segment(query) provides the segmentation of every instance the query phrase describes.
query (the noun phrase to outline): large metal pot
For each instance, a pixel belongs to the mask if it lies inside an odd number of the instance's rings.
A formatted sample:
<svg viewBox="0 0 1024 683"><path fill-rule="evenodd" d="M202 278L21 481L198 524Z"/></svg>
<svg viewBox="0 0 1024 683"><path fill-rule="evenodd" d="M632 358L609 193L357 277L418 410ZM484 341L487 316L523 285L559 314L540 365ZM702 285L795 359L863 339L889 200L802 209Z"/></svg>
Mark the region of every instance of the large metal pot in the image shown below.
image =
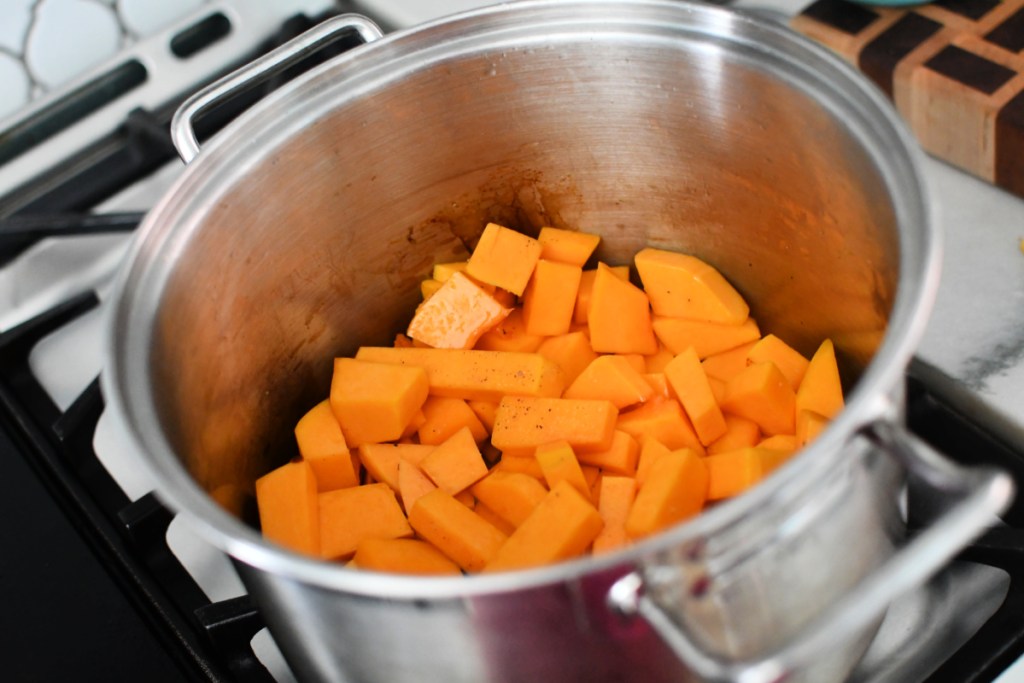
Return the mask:
<svg viewBox="0 0 1024 683"><path fill-rule="evenodd" d="M104 387L112 409L123 415L163 499L230 556L294 671L305 680L412 681L775 680L785 671L812 681L841 680L856 662L889 602L933 573L984 526L1012 495L1009 480L995 472L958 470L929 452L900 428L902 375L925 324L938 279L938 240L921 176L919 151L881 96L843 63L782 27L723 9L661 0L518 2L458 16L381 39L332 60L266 99L208 145L146 219L113 297ZM548 224L602 233L601 260L621 263L647 244L698 254L720 268L747 298L760 324L809 354L826 335L837 341L850 387L847 407L819 440L754 490L624 552L528 571L453 579L424 579L360 572L293 554L267 543L238 516L255 478L293 455L291 429L299 415L328 392L332 358L369 343L387 343L408 319L430 265L463 257L488 219L531 231ZM190 117L226 93L336 32L357 29L368 41L378 35L366 20L344 16L199 95L179 112L174 131L187 161L196 153ZM959 500L931 528L904 544L899 506L905 464Z"/></svg>

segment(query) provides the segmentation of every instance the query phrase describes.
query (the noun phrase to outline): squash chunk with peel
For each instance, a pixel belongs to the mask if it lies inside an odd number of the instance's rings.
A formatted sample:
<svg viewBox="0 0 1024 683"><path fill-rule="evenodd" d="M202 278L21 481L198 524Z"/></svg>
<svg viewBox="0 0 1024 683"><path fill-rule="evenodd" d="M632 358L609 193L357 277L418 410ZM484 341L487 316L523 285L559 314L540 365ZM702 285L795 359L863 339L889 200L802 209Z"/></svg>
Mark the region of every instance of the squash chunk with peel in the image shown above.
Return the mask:
<svg viewBox="0 0 1024 683"><path fill-rule="evenodd" d="M637 492L636 480L631 477L602 475L600 481L598 510L604 523L602 530L593 541L592 552L598 554L614 550L629 544L630 539L624 527Z"/></svg>
<svg viewBox="0 0 1024 683"><path fill-rule="evenodd" d="M808 359L773 334L767 334L752 346L748 353L748 362L752 364L763 362L771 362L775 364L790 383L794 391L798 389L809 365Z"/></svg>
<svg viewBox="0 0 1024 683"><path fill-rule="evenodd" d="M532 273L542 251L541 245L536 239L497 224L489 223L485 228L469 259L466 272L479 281L497 286L519 296L523 294Z"/></svg>
<svg viewBox="0 0 1024 683"><path fill-rule="evenodd" d="M364 539L357 547L353 559L358 568L364 570L420 575L436 575L461 574L459 567L433 546L423 540L409 539Z"/></svg>
<svg viewBox="0 0 1024 683"><path fill-rule="evenodd" d="M320 544L320 532L317 483L313 469L307 461L286 463L256 480L255 487L258 511L263 535L269 540L295 551L318 555Z"/></svg>
<svg viewBox="0 0 1024 683"><path fill-rule="evenodd" d="M609 400L620 410L638 403L644 402L652 396L653 390L640 373L636 370L625 356L615 355L602 355L594 359L567 388L562 396L566 398Z"/></svg>
<svg viewBox="0 0 1024 683"><path fill-rule="evenodd" d="M749 315L749 307L742 297L716 269L700 259L691 255L651 248L647 248L637 253L634 260L644 288L651 300L652 307L656 315L730 324L741 324Z"/></svg>
<svg viewBox="0 0 1024 683"><path fill-rule="evenodd" d="M590 499L589 485L573 450L571 446L564 440L541 445L537 447L535 456L541 467L548 489L553 489L560 481L566 481L584 496Z"/></svg>
<svg viewBox="0 0 1024 683"><path fill-rule="evenodd" d="M622 280L613 274L607 266L599 264L591 294L588 315L588 325L591 344L595 352L650 355L658 351L658 343L652 330L649 301L645 293L627 281Z"/></svg>
<svg viewBox="0 0 1024 683"><path fill-rule="evenodd" d="M492 470L487 476L472 486L471 490L481 504L485 505L508 524L517 527L529 516L546 495L547 491L537 478L525 474Z"/></svg>
<svg viewBox="0 0 1024 683"><path fill-rule="evenodd" d="M639 440L646 436L652 437L670 449L691 448L701 455L705 454L705 449L679 402L675 400L653 399L646 403L620 415L617 422L617 428L630 434Z"/></svg>
<svg viewBox="0 0 1024 683"><path fill-rule="evenodd" d="M300 419L295 428L295 436L302 459L309 463L315 474L319 490L323 491L359 485L358 473L343 434L331 407L329 400L324 400L315 406Z"/></svg>
<svg viewBox="0 0 1024 683"><path fill-rule="evenodd" d="M351 556L360 542L368 538L396 538L412 536L412 531L392 489L387 484L379 483L330 491L319 494L319 511L321 535L320 555L326 559L344 559Z"/></svg>
<svg viewBox="0 0 1024 683"><path fill-rule="evenodd" d="M568 333L570 327L582 271L580 267L542 259L537 262L533 275L523 295L522 314L526 332L531 335L553 336Z"/></svg>
<svg viewBox="0 0 1024 683"><path fill-rule="evenodd" d="M727 383L726 395L721 407L724 411L755 421L766 435L793 434L795 430L795 395L788 381L777 367L770 361L750 366Z"/></svg>
<svg viewBox="0 0 1024 683"><path fill-rule="evenodd" d="M819 347L810 361L796 394L797 410L809 410L829 419L833 419L844 406L844 401L834 347L831 340L826 339Z"/></svg>
<svg viewBox="0 0 1024 683"><path fill-rule="evenodd" d="M646 482L638 491L625 524L626 533L633 538L642 538L696 515L702 510L708 493L709 474L703 458L687 448L660 457L653 464Z"/></svg>
<svg viewBox="0 0 1024 683"><path fill-rule="evenodd" d="M611 445L618 411L611 402L603 400L587 400L506 396L499 404L491 440L492 444L500 450L531 450L544 444L565 439L573 448L606 449Z"/></svg>
<svg viewBox="0 0 1024 683"><path fill-rule="evenodd" d="M607 450L593 451L582 451L577 454L577 458L581 464L599 468L605 472L626 476L634 476L636 472L640 449L638 441L632 435L620 430L615 430L611 445Z"/></svg>
<svg viewBox="0 0 1024 683"><path fill-rule="evenodd" d="M338 357L335 361L330 393L330 403L349 447L356 447L366 443L376 443L395 440L401 437L412 417L419 411L427 397L429 386L427 373L421 368L397 366Z"/></svg>
<svg viewBox="0 0 1024 683"><path fill-rule="evenodd" d="M578 331L562 335L549 337L543 341L537 349L537 353L555 362L563 371L567 384L571 384L598 355L592 349L589 339L585 333Z"/></svg>
<svg viewBox="0 0 1024 683"><path fill-rule="evenodd" d="M728 429L710 384L695 350L691 347L678 355L665 367L664 374L687 414L702 444L708 445L723 435Z"/></svg>
<svg viewBox="0 0 1024 683"><path fill-rule="evenodd" d="M542 227L538 236L538 240L543 248L540 258L581 267L586 263L600 242L600 236L589 233L559 229L551 227Z"/></svg>
<svg viewBox="0 0 1024 683"><path fill-rule="evenodd" d="M569 559L581 555L601 531L603 522L596 508L578 491L566 481L558 483L528 517L505 542L485 568L489 572L533 567Z"/></svg>
<svg viewBox="0 0 1024 683"><path fill-rule="evenodd" d="M418 535L432 544L465 571L479 571L491 560L506 540L506 535L478 515L472 510L441 489L436 489L418 499L409 514L409 523Z"/></svg>
<svg viewBox="0 0 1024 683"><path fill-rule="evenodd" d="M556 363L538 354L473 350L373 347L361 347L357 353L356 359L379 363L422 368L427 375L430 394L473 400L499 401L505 395L524 396L560 396L565 386L564 374Z"/></svg>
<svg viewBox="0 0 1024 683"><path fill-rule="evenodd" d="M483 334L499 323L511 312L480 286L462 273L456 272L418 307L407 330L408 337L436 348L463 349L472 348Z"/></svg>
<svg viewBox="0 0 1024 683"><path fill-rule="evenodd" d="M424 419L417 429L420 444L438 445L464 427L468 428L478 443L484 441L488 435L487 430L476 414L464 400L455 398L432 396L427 399L422 408Z"/></svg>
<svg viewBox="0 0 1024 683"><path fill-rule="evenodd" d="M760 332L755 320L751 318L737 325L664 317L654 317L652 324L655 333L660 341L675 354L681 353L692 346L701 360L730 350L747 343L760 339Z"/></svg>
<svg viewBox="0 0 1024 683"><path fill-rule="evenodd" d="M488 470L469 428L464 427L438 446L420 463L420 467L438 487L452 495L456 495L486 475Z"/></svg>

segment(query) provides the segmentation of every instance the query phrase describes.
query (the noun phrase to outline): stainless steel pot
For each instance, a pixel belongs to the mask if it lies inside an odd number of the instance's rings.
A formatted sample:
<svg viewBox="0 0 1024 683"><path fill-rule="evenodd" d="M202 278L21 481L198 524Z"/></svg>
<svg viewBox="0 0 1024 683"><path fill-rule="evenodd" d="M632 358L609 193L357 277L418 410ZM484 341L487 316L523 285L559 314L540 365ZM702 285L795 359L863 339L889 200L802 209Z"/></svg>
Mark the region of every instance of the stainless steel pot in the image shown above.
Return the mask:
<svg viewBox="0 0 1024 683"><path fill-rule="evenodd" d="M998 472L957 469L916 442L900 425L903 372L923 329L937 284L939 242L920 172L920 152L883 98L848 66L780 26L727 10L665 0L517 2L461 15L373 41L317 68L253 108L198 154L190 120L202 109L337 33L356 29L369 41L380 34L361 17L344 16L206 90L181 108L173 129L189 169L146 219L112 299L105 389L111 408L123 415L163 499L230 556L294 671L304 680L401 681L741 680L841 680L858 659L890 600L923 581L984 527L1012 495L1010 481ZM626 551L535 570L455 579L423 579L354 571L297 555L267 543L236 515L255 478L292 455L291 428L302 411L328 393L332 358L369 343L387 343L407 320L431 263L463 257L488 219L531 231L548 224L600 232L602 261L623 262L646 244L696 253L721 269L748 299L759 322L807 353L826 335L837 341L850 387L847 407L819 440L754 490ZM899 507L904 465L950 494L951 506L933 527L904 544Z"/></svg>

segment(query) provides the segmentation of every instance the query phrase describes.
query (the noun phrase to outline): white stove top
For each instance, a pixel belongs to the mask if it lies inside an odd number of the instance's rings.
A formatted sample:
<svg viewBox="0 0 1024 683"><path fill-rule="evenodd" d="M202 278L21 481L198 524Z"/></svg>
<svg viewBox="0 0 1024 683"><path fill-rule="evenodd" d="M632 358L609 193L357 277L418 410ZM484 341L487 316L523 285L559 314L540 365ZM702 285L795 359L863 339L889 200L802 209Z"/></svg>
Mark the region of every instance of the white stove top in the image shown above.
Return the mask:
<svg viewBox="0 0 1024 683"><path fill-rule="evenodd" d="M1016 442L1024 442L1024 292L1024 256L1019 245L1024 235L1024 201L932 159L926 169L946 238L943 281L928 330L917 357L953 386L968 390L962 394L964 403L998 434ZM40 242L12 265L0 270L0 329L7 328L86 288L95 288L103 298L129 238L121 235ZM102 306L38 346L32 356L33 367L60 407L67 407L101 370ZM244 592L227 560L175 521L168 536L172 548L212 600L223 600ZM133 462L115 417L105 413L96 432L96 452L132 500L150 491L152 487ZM360 0L368 12L395 26L408 26L463 9L488 3L471 0ZM181 163L171 163L148 180L100 206L100 210L146 210L182 170ZM279 682L293 679L269 637L263 633L253 642L258 654ZM807 3L800 0L768 0L742 3L793 14ZM1024 683L1024 662L1019 662L998 679L998 683ZM71 271L79 273L72 278L53 277ZM4 35L0 30L0 62ZM75 363L60 362L74 357Z"/></svg>

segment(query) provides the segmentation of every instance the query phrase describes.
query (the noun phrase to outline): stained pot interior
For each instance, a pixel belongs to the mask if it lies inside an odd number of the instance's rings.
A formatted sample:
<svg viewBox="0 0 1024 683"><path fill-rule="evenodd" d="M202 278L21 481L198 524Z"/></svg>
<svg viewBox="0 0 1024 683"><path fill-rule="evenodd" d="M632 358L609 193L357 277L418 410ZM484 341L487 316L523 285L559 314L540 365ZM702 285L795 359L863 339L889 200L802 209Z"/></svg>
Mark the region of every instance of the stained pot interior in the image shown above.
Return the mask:
<svg viewBox="0 0 1024 683"><path fill-rule="evenodd" d="M720 269L749 301L762 330L774 332L808 355L825 336L834 338L854 377L884 331L895 293L900 253L894 209L876 162L832 107L818 104L797 76L778 77L778 55L676 30L643 37L610 23L544 40L473 49L432 62L429 51L401 64L394 79L368 82L355 98L347 73L320 72L311 87L290 94L337 92L340 105L300 114L310 119L284 143L265 147L274 127L264 126L261 135L233 138L245 172L231 173L179 248L157 312L150 362L162 429L196 481L236 511L256 477L296 454L291 431L299 415L328 394L333 357L353 353L361 344L387 344L407 324L433 262L463 259L488 220L535 234L544 225L598 232L604 238L595 258L614 264L630 263L631 254L648 245L694 253Z"/></svg>

